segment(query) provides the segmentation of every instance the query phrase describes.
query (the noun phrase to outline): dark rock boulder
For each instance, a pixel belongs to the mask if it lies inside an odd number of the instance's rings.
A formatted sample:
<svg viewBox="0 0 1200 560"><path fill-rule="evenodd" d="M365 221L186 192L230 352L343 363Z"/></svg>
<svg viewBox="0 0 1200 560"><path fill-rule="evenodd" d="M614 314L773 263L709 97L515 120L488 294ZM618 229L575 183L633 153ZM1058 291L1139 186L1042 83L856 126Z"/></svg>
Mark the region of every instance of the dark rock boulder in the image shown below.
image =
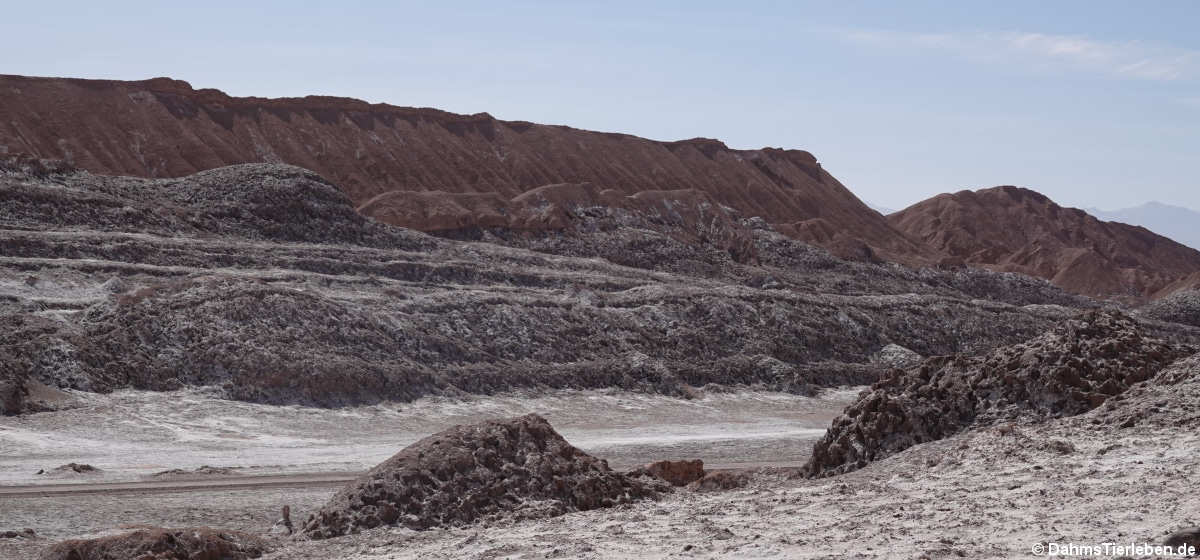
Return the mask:
<svg viewBox="0 0 1200 560"><path fill-rule="evenodd" d="M0 372L0 415L17 415L24 411L26 398L28 394L25 376L6 368L5 371Z"/></svg>
<svg viewBox="0 0 1200 560"><path fill-rule="evenodd" d="M504 513L524 517L540 517L611 506L653 496L665 488L612 471L605 461L586 454L563 439L544 418L533 414L516 418L454 427L412 444L342 490L304 524L303 532L313 538L335 537L381 526L404 526L415 530L467 524Z"/></svg>
<svg viewBox="0 0 1200 560"><path fill-rule="evenodd" d="M0 539L17 539L15 538L33 539L37 538L37 533L32 529L27 528L20 530L10 530L0 531Z"/></svg>
<svg viewBox="0 0 1200 560"><path fill-rule="evenodd" d="M1041 336L1021 344L999 348L981 357L948 356L929 359L916 368L892 371L836 418L826 435L818 442L804 472L811 477L827 476L851 471L915 445L947 437L964 430L1005 420L1036 419L1071 416L1091 410L1135 384L1147 380L1174 361L1195 351L1144 335L1138 323L1123 314L1112 312L1088 312Z"/></svg>
<svg viewBox="0 0 1200 560"><path fill-rule="evenodd" d="M89 464L75 463L73 462L55 468L50 472L55 473L93 474L101 471L101 469Z"/></svg>
<svg viewBox="0 0 1200 560"><path fill-rule="evenodd" d="M39 560L114 560L123 559L184 560L241 560L260 557L270 549L267 542L252 535L235 531L206 528L192 528L170 529L147 527L123 534L93 539L63 541L48 548L39 555Z"/></svg>

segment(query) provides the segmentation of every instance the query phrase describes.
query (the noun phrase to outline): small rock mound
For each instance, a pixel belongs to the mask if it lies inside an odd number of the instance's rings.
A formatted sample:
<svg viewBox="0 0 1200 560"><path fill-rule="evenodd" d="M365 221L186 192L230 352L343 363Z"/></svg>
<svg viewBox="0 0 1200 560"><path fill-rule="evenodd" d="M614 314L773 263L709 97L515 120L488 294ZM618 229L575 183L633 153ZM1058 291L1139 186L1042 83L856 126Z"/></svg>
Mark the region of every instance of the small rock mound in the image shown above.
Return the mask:
<svg viewBox="0 0 1200 560"><path fill-rule="evenodd" d="M151 476L156 478L189 476L202 475L211 475L216 476L231 475L235 474L236 468L228 467L215 467L206 465L192 469L171 469L155 473Z"/></svg>
<svg viewBox="0 0 1200 560"><path fill-rule="evenodd" d="M680 487L685 486L704 477L705 473L703 460L687 460L673 461L665 460L651 463L629 474L636 476L644 474L658 478L667 482L673 486Z"/></svg>
<svg viewBox="0 0 1200 560"><path fill-rule="evenodd" d="M26 528L21 530L10 530L0 531L0 539L12 539L19 538L32 539L37 538L36 532L30 528Z"/></svg>
<svg viewBox="0 0 1200 560"><path fill-rule="evenodd" d="M303 531L312 538L335 537L375 527L401 525L415 530L467 524L502 513L538 517L612 506L656 495L660 488L610 469L605 461L578 450L559 435L543 417L533 414L516 418L454 427L412 444L342 490L305 523Z"/></svg>
<svg viewBox="0 0 1200 560"><path fill-rule="evenodd" d="M241 560L260 557L270 550L267 542L255 536L241 532L206 528L184 528L178 529L143 528L127 533L94 539L64 541L50 547L41 553L39 560L103 560L126 559L178 560Z"/></svg>
<svg viewBox="0 0 1200 560"><path fill-rule="evenodd" d="M56 473L67 474L71 473L78 474L92 474L101 472L101 469L91 465L71 462L55 468L51 472L52 474Z"/></svg>
<svg viewBox="0 0 1200 560"><path fill-rule="evenodd" d="M1164 298L1151 302L1139 310L1139 315L1153 319L1200 327L1200 290L1185 290L1170 295Z"/></svg>
<svg viewBox="0 0 1200 560"><path fill-rule="evenodd" d="M0 416L21 414L26 408L26 399L28 395L27 382L27 377L11 368L5 368L4 372L0 372Z"/></svg>
<svg viewBox="0 0 1200 560"><path fill-rule="evenodd" d="M881 349L878 353L874 355L872 361L896 368L902 369L918 365L924 359L921 355L905 347L895 344L888 344Z"/></svg>
<svg viewBox="0 0 1200 560"><path fill-rule="evenodd" d="M930 359L909 370L893 370L839 416L816 446L804 469L806 476L817 477L845 473L918 444L943 438L967 429L1006 420L1073 416L1093 409L1137 383L1145 381L1176 360L1195 351L1143 335L1136 321L1117 312L1090 312L1024 344L1003 347L979 358L955 356Z"/></svg>
<svg viewBox="0 0 1200 560"><path fill-rule="evenodd" d="M735 473L724 471L720 471L710 473L688 485L688 489L699 492L708 492L735 489L745 487L749 482L749 476L743 473Z"/></svg>

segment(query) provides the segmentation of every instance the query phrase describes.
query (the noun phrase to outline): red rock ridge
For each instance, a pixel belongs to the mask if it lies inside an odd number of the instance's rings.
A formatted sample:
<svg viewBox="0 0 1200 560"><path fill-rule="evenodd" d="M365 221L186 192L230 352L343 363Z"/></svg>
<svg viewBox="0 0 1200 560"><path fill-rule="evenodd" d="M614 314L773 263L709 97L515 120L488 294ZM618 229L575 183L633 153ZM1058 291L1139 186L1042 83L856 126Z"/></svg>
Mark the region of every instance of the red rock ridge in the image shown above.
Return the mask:
<svg viewBox="0 0 1200 560"><path fill-rule="evenodd" d="M1104 222L1081 210L1062 207L1035 191L1010 185L980 190L938 195L887 217L894 226L913 237L968 264L1000 271L1016 272L1048 279L1062 288L1084 295L1125 298L1136 301L1153 296L1161 296L1187 285L1200 276L1200 252L1140 227L1114 222Z"/></svg>
<svg viewBox="0 0 1200 560"><path fill-rule="evenodd" d="M358 206L380 208L390 191L424 192L425 207L441 206L455 219L491 223L498 218L485 211L542 185L585 182L626 195L647 191L695 190L747 216L760 216L790 235L840 251L865 252L904 262L930 262L939 256L895 230L820 166L813 154L793 149L734 150L711 138L662 143L633 136L495 119L488 114L460 115L434 109L398 107L343 98L315 96L277 99L231 97L215 89L194 89L186 82L165 78L125 81L0 76L0 153L21 153L64 160L96 173L169 178L240 162L283 162L311 169L340 186ZM404 212L378 215L405 226Z"/></svg>

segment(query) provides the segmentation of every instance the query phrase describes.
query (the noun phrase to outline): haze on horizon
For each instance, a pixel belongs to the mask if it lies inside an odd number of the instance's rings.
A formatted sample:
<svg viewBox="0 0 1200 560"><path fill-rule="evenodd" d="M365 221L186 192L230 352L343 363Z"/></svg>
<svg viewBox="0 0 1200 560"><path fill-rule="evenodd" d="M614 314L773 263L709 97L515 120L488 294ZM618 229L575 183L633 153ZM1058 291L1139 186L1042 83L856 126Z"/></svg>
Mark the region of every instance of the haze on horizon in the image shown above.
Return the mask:
<svg viewBox="0 0 1200 560"><path fill-rule="evenodd" d="M735 7L718 2L579 4L529 2L436 4L363 2L308 6L283 2L214 2L202 8L157 2L61 3L54 10L36 4L12 4L0 26L0 73L130 80L166 75L241 96L337 95L407 106L430 106L461 113L488 112L499 118L628 133L663 140L713 136L738 149L774 146L809 150L864 201L897 209L939 193L1009 184L1034 188L1067 207L1119 209L1154 201L1200 209L1200 190L1194 167L1200 151L1200 5L1184 1L1140 5L1118 2L1014 2L1001 7L984 2L828 3L757 3Z"/></svg>

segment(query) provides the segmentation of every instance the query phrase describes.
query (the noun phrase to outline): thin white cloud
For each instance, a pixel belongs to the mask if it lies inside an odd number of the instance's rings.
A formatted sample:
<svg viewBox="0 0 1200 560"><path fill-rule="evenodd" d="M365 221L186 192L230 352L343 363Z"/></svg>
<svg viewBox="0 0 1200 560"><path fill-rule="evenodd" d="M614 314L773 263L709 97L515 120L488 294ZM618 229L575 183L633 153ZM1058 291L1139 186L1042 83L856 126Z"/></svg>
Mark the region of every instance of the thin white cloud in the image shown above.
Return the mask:
<svg viewBox="0 0 1200 560"><path fill-rule="evenodd" d="M1136 41L1102 41L1084 37L1025 32L979 32L923 33L877 30L850 29L835 31L836 36L848 42L892 49L903 48L940 50L970 59L994 62L1008 62L1067 68L1102 73L1120 78L1167 81L1200 77L1200 51Z"/></svg>

